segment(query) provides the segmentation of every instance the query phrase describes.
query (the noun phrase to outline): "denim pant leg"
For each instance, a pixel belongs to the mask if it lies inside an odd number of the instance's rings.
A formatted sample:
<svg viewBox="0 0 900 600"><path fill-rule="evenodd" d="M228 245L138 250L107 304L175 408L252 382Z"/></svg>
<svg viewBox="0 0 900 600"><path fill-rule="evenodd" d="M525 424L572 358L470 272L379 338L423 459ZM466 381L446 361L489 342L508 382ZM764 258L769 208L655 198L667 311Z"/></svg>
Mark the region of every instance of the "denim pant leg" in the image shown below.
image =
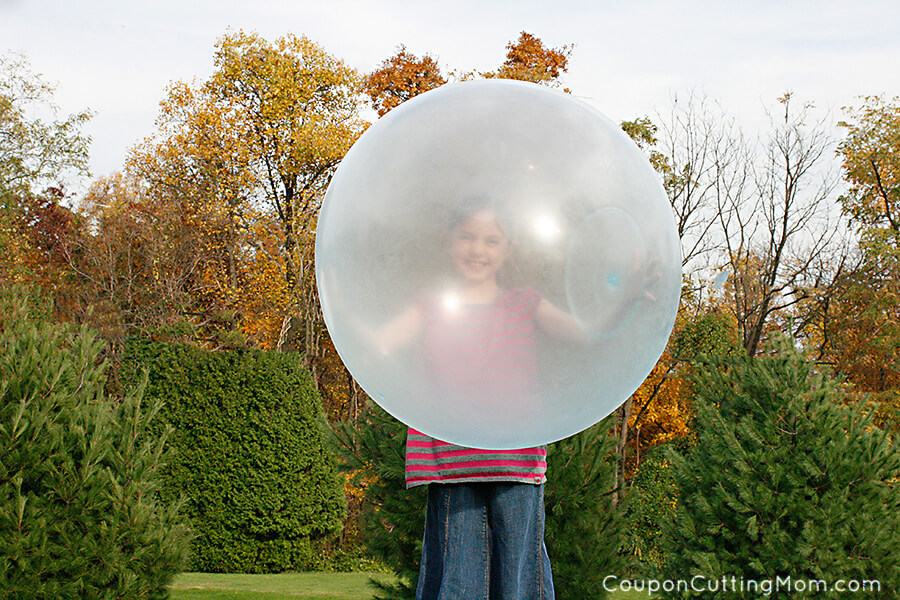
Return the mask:
<svg viewBox="0 0 900 600"><path fill-rule="evenodd" d="M525 483L498 483L491 486L489 494L488 521L492 541L490 600L553 600L554 594L550 563L544 540L544 515L543 486Z"/></svg>
<svg viewBox="0 0 900 600"><path fill-rule="evenodd" d="M544 543L544 519L543 486L525 483L478 483L474 484L429 484L425 531L419 578L416 600L553 600L554 596L550 563Z"/></svg>
<svg viewBox="0 0 900 600"><path fill-rule="evenodd" d="M490 557L490 541L487 522L487 506L484 486L465 484L429 484L425 530L416 600L488 600Z"/></svg>

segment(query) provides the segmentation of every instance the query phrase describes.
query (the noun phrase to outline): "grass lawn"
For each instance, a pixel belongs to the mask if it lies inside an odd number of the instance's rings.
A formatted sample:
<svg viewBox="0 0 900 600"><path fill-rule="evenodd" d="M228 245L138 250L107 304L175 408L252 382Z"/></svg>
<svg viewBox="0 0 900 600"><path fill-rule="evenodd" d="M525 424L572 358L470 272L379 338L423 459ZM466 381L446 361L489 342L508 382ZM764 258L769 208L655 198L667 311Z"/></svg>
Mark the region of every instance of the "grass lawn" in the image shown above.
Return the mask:
<svg viewBox="0 0 900 600"><path fill-rule="evenodd" d="M356 573L298 573L263 575L185 573L177 576L171 589L172 600L372 600L374 591L368 583L370 576L386 581L392 580L393 576L381 573ZM618 592L609 596L613 600L629 600L648 599L645 593L634 592L628 593Z"/></svg>
<svg viewBox="0 0 900 600"><path fill-rule="evenodd" d="M372 600L373 590L368 583L370 577L375 577L388 581L392 579L392 575L357 572L351 573L324 573L312 572L263 575L187 573L177 576L171 589L172 600Z"/></svg>

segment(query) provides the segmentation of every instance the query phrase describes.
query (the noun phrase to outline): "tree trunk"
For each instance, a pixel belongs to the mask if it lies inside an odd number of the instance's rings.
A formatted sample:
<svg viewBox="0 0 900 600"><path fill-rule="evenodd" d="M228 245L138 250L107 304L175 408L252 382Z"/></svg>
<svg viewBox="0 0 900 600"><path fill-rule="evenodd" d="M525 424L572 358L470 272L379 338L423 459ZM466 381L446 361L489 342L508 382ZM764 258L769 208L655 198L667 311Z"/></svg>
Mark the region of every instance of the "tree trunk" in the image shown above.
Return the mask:
<svg viewBox="0 0 900 600"><path fill-rule="evenodd" d="M620 491L625 482L625 464L627 452L628 430L633 401L633 396L630 396L625 402L617 411L618 418L616 450L616 464L614 476L614 489L612 497L612 504L614 508L618 505L621 495Z"/></svg>

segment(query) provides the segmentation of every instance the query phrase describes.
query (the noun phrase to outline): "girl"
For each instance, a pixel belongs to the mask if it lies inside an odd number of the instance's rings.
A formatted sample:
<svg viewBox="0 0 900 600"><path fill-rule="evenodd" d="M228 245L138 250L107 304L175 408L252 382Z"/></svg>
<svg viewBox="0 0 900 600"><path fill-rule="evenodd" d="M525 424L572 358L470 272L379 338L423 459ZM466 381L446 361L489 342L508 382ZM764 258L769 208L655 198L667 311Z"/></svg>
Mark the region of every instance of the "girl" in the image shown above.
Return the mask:
<svg viewBox="0 0 900 600"><path fill-rule="evenodd" d="M446 443L409 428L406 455L406 487L429 485L417 600L468 600L485 597L494 600L518 600L553 599L553 586L550 565L544 541L543 485L546 480L546 447L511 450L481 450ZM420 342L424 364L440 395L466 411L488 404L494 407L526 407L536 390L535 331L584 344L590 338L575 320L531 289L503 289L498 276L514 247L494 208L482 205L466 209L452 224L448 243L454 283L442 294L428 294L380 330L376 338L384 353L416 340Z"/></svg>

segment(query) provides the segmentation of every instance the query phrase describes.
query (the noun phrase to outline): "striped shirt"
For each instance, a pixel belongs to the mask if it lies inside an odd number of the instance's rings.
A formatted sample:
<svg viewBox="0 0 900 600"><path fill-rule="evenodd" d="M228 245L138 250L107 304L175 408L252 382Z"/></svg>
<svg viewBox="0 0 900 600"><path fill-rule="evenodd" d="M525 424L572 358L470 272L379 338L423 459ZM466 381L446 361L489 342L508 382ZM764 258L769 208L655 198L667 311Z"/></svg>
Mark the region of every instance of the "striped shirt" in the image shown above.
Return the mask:
<svg viewBox="0 0 900 600"><path fill-rule="evenodd" d="M489 404L493 411L513 410L527 402L536 390L536 359L534 314L542 298L532 289L511 289L502 292L491 305L464 307L460 310L447 311L434 299L423 301L423 357L425 366L439 393L441 402L454 402L460 406ZM482 450L460 446L435 439L411 428L408 432L406 454L406 487L434 483L506 481L539 484L546 480L546 447L506 450Z"/></svg>
<svg viewBox="0 0 900 600"><path fill-rule="evenodd" d="M515 482L539 484L546 482L546 446L525 449L507 450L487 450L464 447L437 440L409 427L406 448L406 488L432 483L491 482Z"/></svg>

